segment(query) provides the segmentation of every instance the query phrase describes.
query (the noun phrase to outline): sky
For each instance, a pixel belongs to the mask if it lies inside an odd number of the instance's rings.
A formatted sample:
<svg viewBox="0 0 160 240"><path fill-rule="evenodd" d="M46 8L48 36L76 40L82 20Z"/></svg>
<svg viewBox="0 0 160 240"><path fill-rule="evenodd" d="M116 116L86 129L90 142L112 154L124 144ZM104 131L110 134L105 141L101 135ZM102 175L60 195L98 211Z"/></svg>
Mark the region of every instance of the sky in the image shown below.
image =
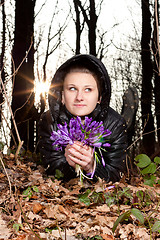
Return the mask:
<svg viewBox="0 0 160 240"><path fill-rule="evenodd" d="M141 20L141 9L140 4L138 4L136 0L104 0L102 9L98 19L98 28L101 32L103 31L107 31L106 37L106 41L110 42L113 38L115 43L119 44L126 40L128 36L134 36L135 33L134 28L134 24L138 28L140 28ZM65 1L67 0L61 0L59 6L60 11L59 14L59 18L55 18L54 23L54 29L55 31L57 22L57 26L62 23L65 24L66 20L68 22L67 33L64 40L69 43L72 42L70 45L75 47L75 27L74 23L71 19L67 19L67 15L69 10L68 6L69 6L68 2L71 2L71 0ZM45 29L43 36L47 34L48 29L47 26L51 19L54 10L53 5L53 0L47 0L45 5L42 10L36 18L35 31L37 28L39 32L39 25L41 22ZM67 45L64 46L63 58L68 58L68 55L72 55L71 51ZM36 5L35 12L37 12L44 1L45 0L38 0ZM84 47L81 51L87 51ZM118 25L113 28L116 23ZM100 1L98 0L95 2L97 3ZM45 44L42 45L45 47ZM112 50L113 52L113 47Z"/></svg>

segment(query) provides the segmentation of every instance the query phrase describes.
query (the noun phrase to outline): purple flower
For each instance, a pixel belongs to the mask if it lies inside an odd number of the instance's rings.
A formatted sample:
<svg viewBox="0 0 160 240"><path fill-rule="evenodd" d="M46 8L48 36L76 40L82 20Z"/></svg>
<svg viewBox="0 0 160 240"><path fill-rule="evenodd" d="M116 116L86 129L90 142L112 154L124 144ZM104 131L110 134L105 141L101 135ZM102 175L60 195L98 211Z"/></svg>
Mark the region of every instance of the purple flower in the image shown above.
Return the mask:
<svg viewBox="0 0 160 240"><path fill-rule="evenodd" d="M104 143L103 146L106 147L110 147L112 145L109 143Z"/></svg>
<svg viewBox="0 0 160 240"><path fill-rule="evenodd" d="M51 137L50 138L53 142L52 144L55 148L55 150L61 150L69 144L72 145L75 141L79 141L83 143L94 148L95 160L100 163L99 157L101 158L102 165L105 167L105 162L101 151L105 150L101 147L108 147L112 146L107 142L106 136L107 137L112 133L108 129L104 129L103 122L92 121L92 118L85 117L84 123L78 115L76 118L71 118L68 126L66 122L65 121L64 125L58 124L57 125L58 130L51 133ZM96 153L95 148L99 148L100 156ZM89 174L93 179L93 177L95 170L94 171L94 172Z"/></svg>

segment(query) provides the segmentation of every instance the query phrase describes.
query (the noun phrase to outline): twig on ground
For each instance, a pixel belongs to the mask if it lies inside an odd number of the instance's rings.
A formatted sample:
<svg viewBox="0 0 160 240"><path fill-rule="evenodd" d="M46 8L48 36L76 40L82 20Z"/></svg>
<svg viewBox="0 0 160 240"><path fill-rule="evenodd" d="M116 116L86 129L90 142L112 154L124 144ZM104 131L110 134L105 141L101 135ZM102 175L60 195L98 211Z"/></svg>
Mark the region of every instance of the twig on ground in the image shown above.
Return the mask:
<svg viewBox="0 0 160 240"><path fill-rule="evenodd" d="M18 203L20 207L20 209L24 218L25 221L30 229L36 237L40 240L42 240L42 239L31 227L27 219L27 218L24 213L22 207L18 198L17 199Z"/></svg>
<svg viewBox="0 0 160 240"><path fill-rule="evenodd" d="M10 179L5 167L5 166L1 157L0 155L0 160L3 167L6 175L9 183L10 195L11 196L12 196L12 192Z"/></svg>
<svg viewBox="0 0 160 240"><path fill-rule="evenodd" d="M15 155L15 159L17 164L19 165L19 162L17 158L19 154L21 148L23 144L23 141L20 141L16 152Z"/></svg>

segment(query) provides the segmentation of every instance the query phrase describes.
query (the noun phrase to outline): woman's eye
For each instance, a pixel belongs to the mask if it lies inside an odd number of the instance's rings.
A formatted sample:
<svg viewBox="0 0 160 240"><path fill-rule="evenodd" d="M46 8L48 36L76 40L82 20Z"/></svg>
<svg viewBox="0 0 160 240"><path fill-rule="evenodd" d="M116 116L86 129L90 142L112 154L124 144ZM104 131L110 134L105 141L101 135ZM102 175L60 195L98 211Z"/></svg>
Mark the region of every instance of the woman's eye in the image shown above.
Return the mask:
<svg viewBox="0 0 160 240"><path fill-rule="evenodd" d="M91 92L93 90L90 88L86 88L85 91L87 92Z"/></svg>
<svg viewBox="0 0 160 240"><path fill-rule="evenodd" d="M74 87L70 87L69 90L74 91L77 89Z"/></svg>

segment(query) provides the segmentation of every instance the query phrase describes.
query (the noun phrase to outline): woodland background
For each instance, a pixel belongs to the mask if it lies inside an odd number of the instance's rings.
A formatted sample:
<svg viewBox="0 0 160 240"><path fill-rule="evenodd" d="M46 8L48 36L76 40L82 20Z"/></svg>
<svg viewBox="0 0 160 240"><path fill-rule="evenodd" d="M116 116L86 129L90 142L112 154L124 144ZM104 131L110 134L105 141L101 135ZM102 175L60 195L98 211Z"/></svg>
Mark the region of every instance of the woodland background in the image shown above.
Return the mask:
<svg viewBox="0 0 160 240"><path fill-rule="evenodd" d="M53 12L47 33L43 36L45 27L43 23L35 30L35 24L38 16L45 6L45 1L38 7L38 11L35 13L36 0L26 0L7 1L1 0L1 26L2 26L0 46L1 50L0 67L1 71L0 108L0 127L1 137L8 146L18 145L20 141L24 141L23 146L24 148L33 152L37 142L37 123L41 113L45 110L47 94L41 94L39 102L35 104L35 84L37 79L42 82L46 82L51 77L47 67L51 56L53 60L55 68L72 55L80 53L89 53L94 55L101 59L104 63L108 62L107 57L111 45L115 47L116 51L114 51L110 65L109 73L112 79L116 81L119 87L118 91L124 92L128 86L134 86L138 90L139 96L139 109L137 113L133 138L133 142L138 139L134 144L134 152L138 153L143 152L150 156L157 154L159 148L160 136L160 89L159 56L160 51L159 44L159 1L155 0L148 0L136 1L137 8L141 9L141 27L135 26L135 32L134 37L128 36L128 41L125 43L115 44L109 35L108 30L105 26L105 21L100 27L98 24L104 2L103 0L99 1L92 0L84 1L75 0L66 2L63 7L63 3L58 0L54 2L52 12ZM71 23L74 24L74 43L66 42L67 28ZM120 111L122 100L115 99L115 108ZM12 112L13 116L10 124L9 119L5 117L4 111ZM60 50L64 46L68 46L68 56L67 51L62 53ZM63 16L63 12L66 5L68 10L67 15ZM11 140L9 144L6 135L11 135ZM116 31L116 23L111 29ZM18 131L18 138L15 129L15 123ZM45 50L42 52L42 42ZM106 22L109 21L106 13ZM6 134L4 128L9 130ZM46 17L50 13L46 11ZM45 37L45 45L42 39ZM115 90L112 95L116 96ZM7 53L10 48L10 55ZM11 85L11 92L8 91Z"/></svg>
<svg viewBox="0 0 160 240"><path fill-rule="evenodd" d="M116 21L108 27L110 20L110 0L70 0L66 1L60 0L26 0L0 0L0 25L1 29L0 46L0 151L0 239L29 240L38 240L65 239L69 240L84 239L90 240L99 239L112 239L137 240L160 239L160 124L160 73L159 20L159 0L132 0L136 7L130 9L130 19L126 18L128 25L122 35L120 31L121 22ZM81 185L78 178L74 179L67 183L61 181L61 174L57 171L55 177L46 175L36 151L37 143L37 126L40 116L47 108L47 93L50 81L57 67L68 58L79 53L90 53L101 59L106 66L112 81L112 104L118 112L122 113L123 95L130 86L138 91L138 109L133 119L131 140L128 153L129 161L137 164L130 165L119 183L107 183L99 179L97 183L86 181ZM128 115L132 112L133 99L128 109ZM52 4L50 8L46 8L48 1ZM107 4L107 8L104 19L104 8ZM49 24L45 24L47 19L51 19ZM124 4L118 11L123 11ZM7 149L7 155L3 150ZM117 0L117 5L121 1Z"/></svg>

